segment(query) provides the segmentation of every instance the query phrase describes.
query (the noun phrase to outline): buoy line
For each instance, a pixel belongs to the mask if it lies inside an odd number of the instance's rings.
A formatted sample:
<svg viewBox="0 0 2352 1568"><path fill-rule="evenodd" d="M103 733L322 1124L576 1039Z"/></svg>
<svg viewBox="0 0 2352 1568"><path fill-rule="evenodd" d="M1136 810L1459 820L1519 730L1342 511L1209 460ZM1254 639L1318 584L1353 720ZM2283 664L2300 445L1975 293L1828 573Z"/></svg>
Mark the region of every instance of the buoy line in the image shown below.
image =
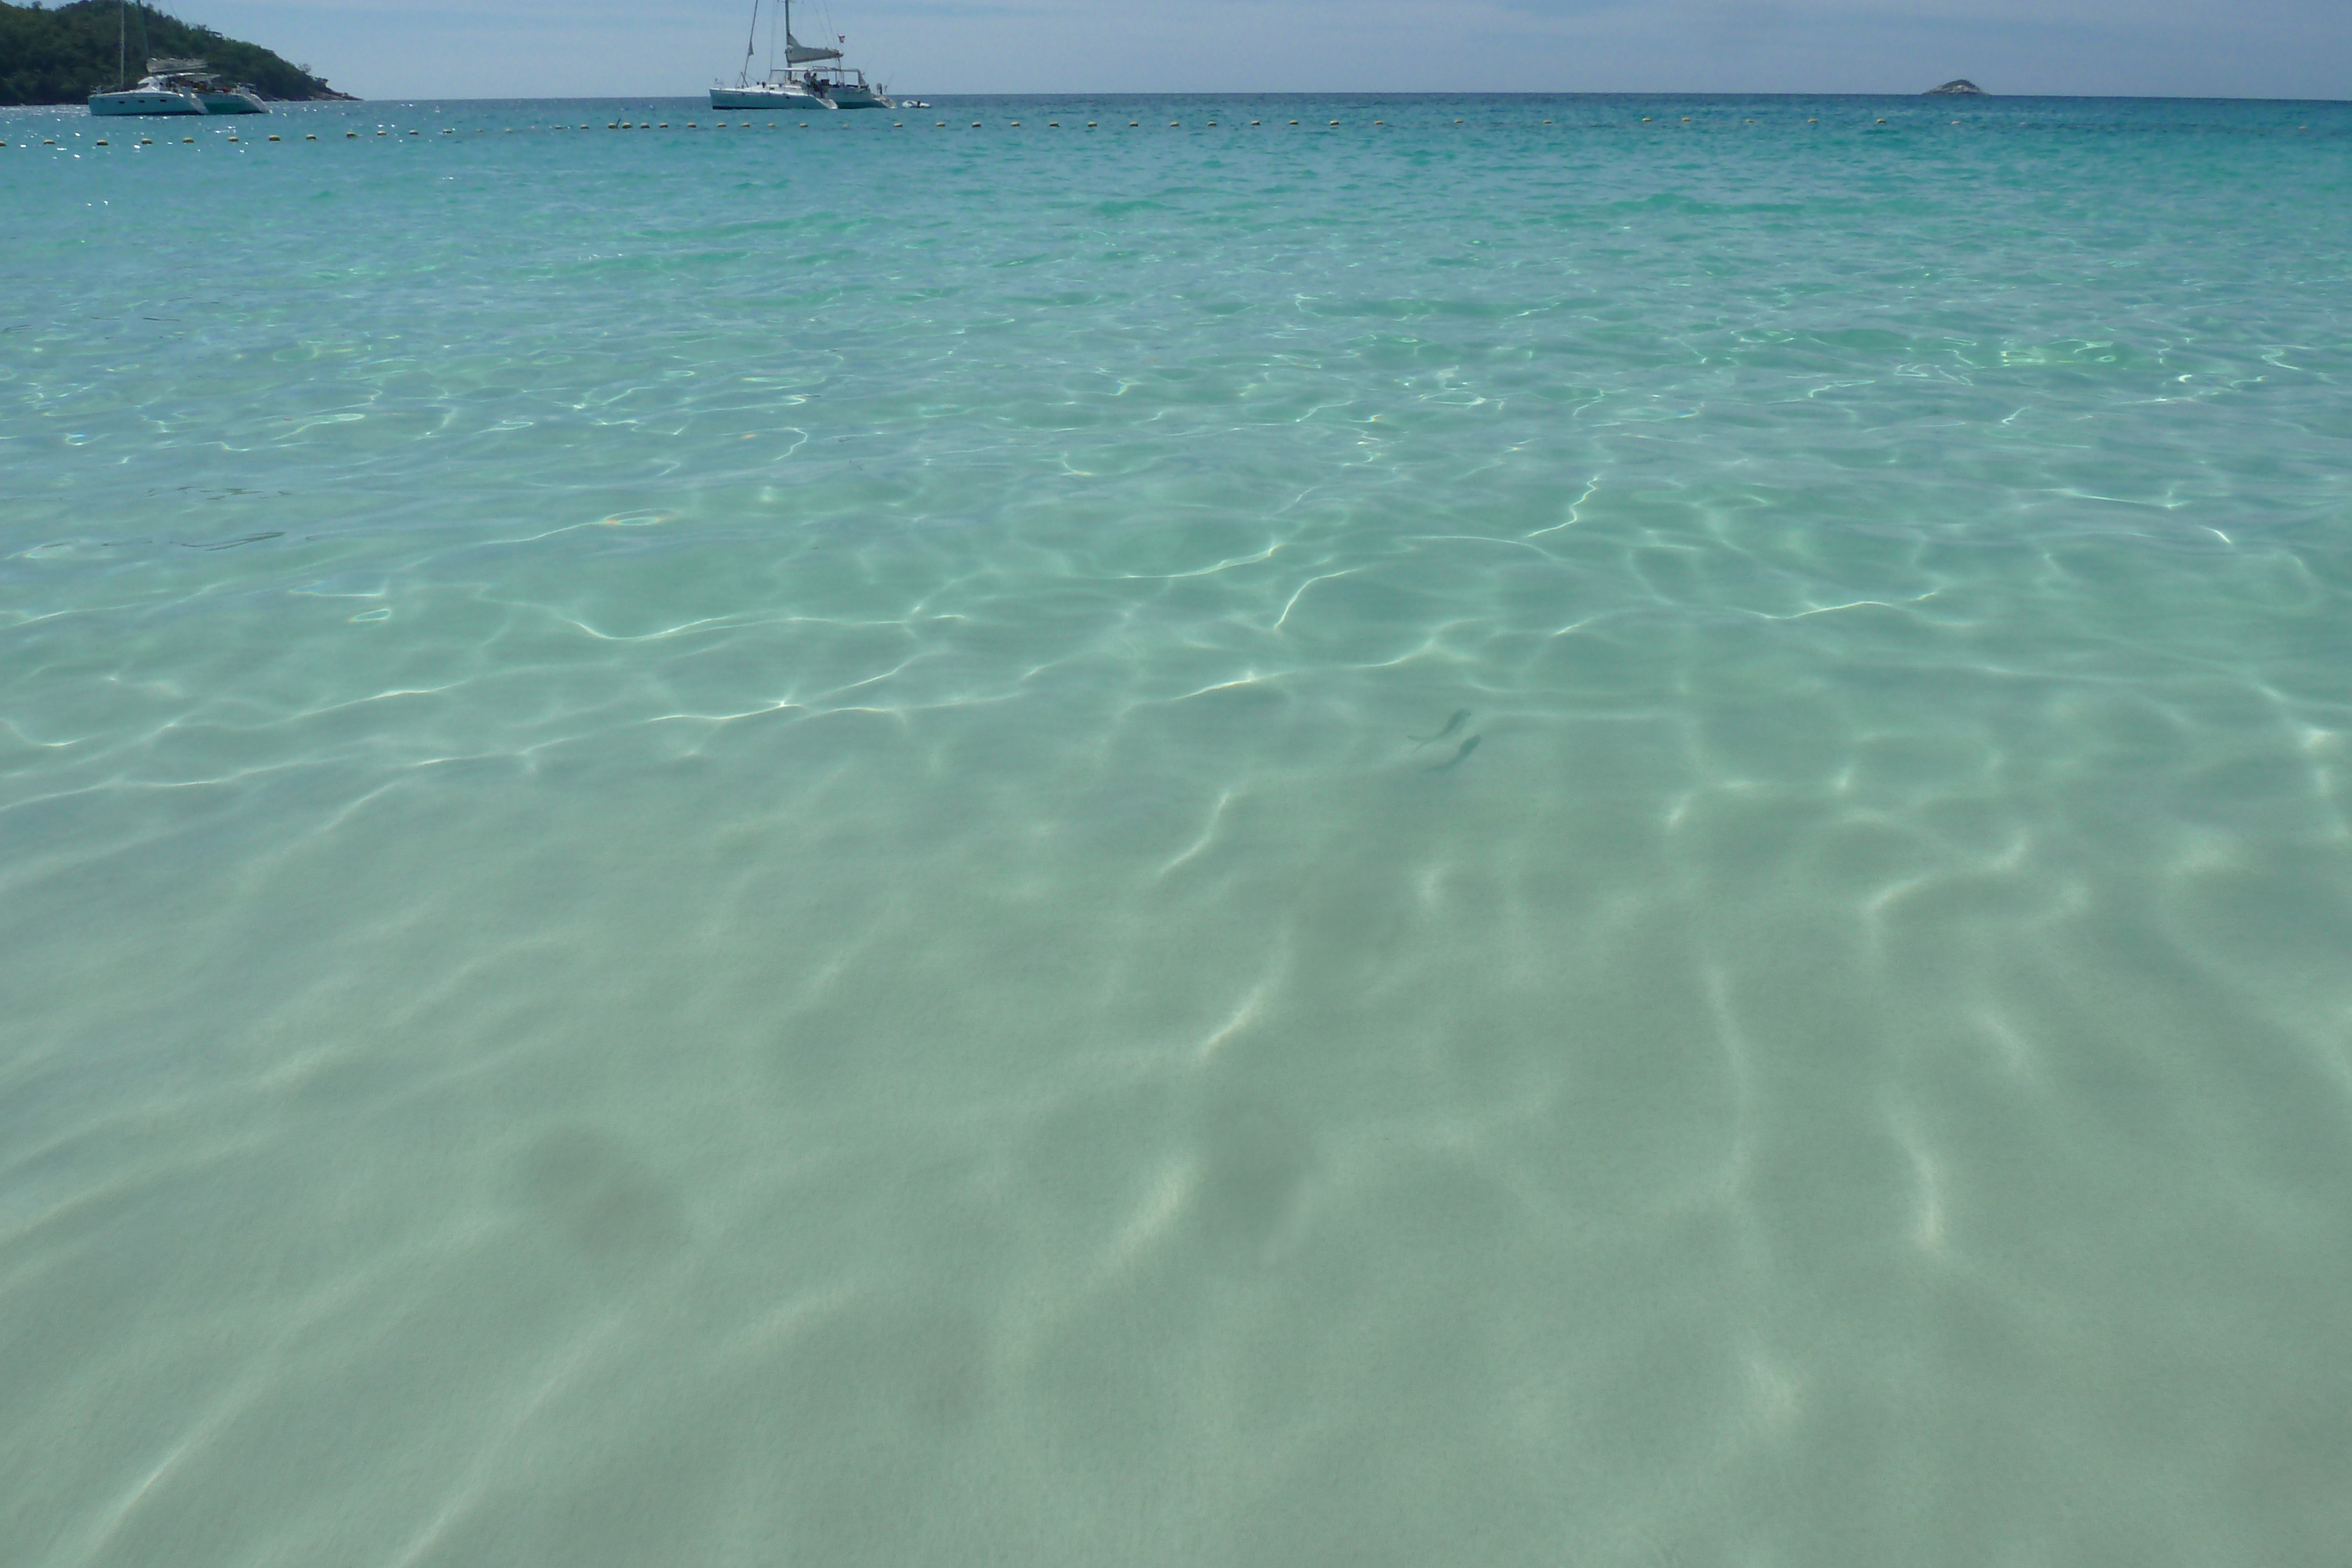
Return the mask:
<svg viewBox="0 0 2352 1568"><path fill-rule="evenodd" d="M544 125L449 127L437 128L437 135L453 140L462 130L481 135L495 129L505 135L524 131L565 131L574 128L562 122ZM698 120L679 122L640 120L606 121L607 130L631 131L672 130L674 125L691 131L705 129ZM373 134L381 140L403 135L420 140L425 133L424 127L378 127ZM215 139L243 150L247 144L237 131L225 127L214 130ZM70 141L81 140L82 132L71 132L64 144L57 138L43 138L39 145L65 150ZM143 148L158 145L153 137L121 138L119 144ZM113 137L98 137L83 144L88 147L110 149L119 143ZM1384 118L1354 122L1359 128L1391 129ZM267 133L263 141L270 145L285 141L295 134L290 126L285 135ZM1867 123L1870 127L1893 128L1890 117L1868 117ZM18 145L28 151L35 145L30 138L15 142L0 139L0 149ZM1219 119L1192 122L1198 129L1220 129L1223 123ZM1697 116L1677 116L1672 122L1693 127L1699 123ZM1044 121L1043 129L1061 131L1065 122L1056 118ZM1340 118L1326 120L1325 129L1343 129L1349 123ZM999 123L1008 130L1024 129L1024 120L1010 120ZM322 140L319 132L303 132L299 139L309 143ZM1181 131L1188 127L1181 119L1167 121L1167 129ZM708 129L722 131L730 128L730 121L715 120ZM970 121L970 129L984 131L990 122L983 120ZM897 120L886 122L890 130L906 130L910 122ZM362 133L355 129L343 131L344 141L358 141ZM734 129L750 130L756 128L753 121L733 122ZM182 136L181 145L194 145L199 141L195 136ZM1950 128L1961 129L1969 122L1955 119L1947 122ZM1742 118L1737 122L1746 127L1760 123L1755 118ZM1656 116L1640 115L1639 124L1654 124ZM1091 119L1083 122L1087 130L1097 129L1102 122ZM1808 126L1819 126L1820 117L1808 117L1801 122ZM1466 118L1454 118L1451 122L1454 127L1466 127ZM1259 119L1247 121L1249 128L1263 128L1265 122ZM950 120L935 120L934 129L949 129ZM1554 127L1556 120L1547 118L1538 122L1544 127ZM1140 120L1129 120L1127 128L1140 129ZM797 129L811 129L813 121L799 121ZM1293 128L1302 126L1303 121L1294 119L1286 123ZM593 128L583 122L575 129L584 131ZM769 121L766 129L778 129L778 122ZM846 129L849 122L829 121ZM1728 119L1710 123L1732 124ZM1599 125L1571 129L1601 129Z"/></svg>

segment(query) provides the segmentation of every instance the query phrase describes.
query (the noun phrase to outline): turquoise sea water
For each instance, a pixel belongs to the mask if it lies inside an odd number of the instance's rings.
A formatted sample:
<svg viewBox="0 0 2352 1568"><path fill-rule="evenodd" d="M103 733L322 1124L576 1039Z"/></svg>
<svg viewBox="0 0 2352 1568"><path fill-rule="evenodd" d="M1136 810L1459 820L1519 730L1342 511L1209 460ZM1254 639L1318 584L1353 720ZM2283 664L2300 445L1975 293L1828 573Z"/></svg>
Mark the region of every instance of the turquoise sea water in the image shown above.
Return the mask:
<svg viewBox="0 0 2352 1568"><path fill-rule="evenodd" d="M76 111L0 112L0 1557L33 1565L856 1563L2307 1564L2352 1534L2352 107L2111 99L967 99L799 126L678 102L284 106L266 120L97 122Z"/></svg>

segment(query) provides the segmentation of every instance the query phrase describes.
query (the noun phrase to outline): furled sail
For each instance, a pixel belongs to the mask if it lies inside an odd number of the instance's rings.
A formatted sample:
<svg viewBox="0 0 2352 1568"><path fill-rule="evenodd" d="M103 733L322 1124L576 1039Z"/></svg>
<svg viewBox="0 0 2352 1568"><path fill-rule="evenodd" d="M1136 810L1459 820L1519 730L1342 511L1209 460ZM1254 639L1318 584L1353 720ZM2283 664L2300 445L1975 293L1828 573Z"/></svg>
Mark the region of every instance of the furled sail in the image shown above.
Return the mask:
<svg viewBox="0 0 2352 1568"><path fill-rule="evenodd" d="M803 46L788 30L786 56L789 64L796 65L824 60L840 59L843 52L837 48L814 47Z"/></svg>

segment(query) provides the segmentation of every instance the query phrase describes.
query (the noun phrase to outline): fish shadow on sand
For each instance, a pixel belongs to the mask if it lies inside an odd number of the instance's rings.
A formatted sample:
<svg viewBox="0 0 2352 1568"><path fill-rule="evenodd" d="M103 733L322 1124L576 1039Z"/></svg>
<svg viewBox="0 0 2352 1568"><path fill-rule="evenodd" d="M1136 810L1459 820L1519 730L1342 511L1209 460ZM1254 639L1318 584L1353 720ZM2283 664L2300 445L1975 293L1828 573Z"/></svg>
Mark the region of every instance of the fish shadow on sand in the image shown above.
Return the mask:
<svg viewBox="0 0 2352 1568"><path fill-rule="evenodd" d="M1483 737L1474 734L1463 741L1454 754L1448 759L1422 769L1425 774L1449 770L1458 766L1471 755L1479 746Z"/></svg>
<svg viewBox="0 0 2352 1568"><path fill-rule="evenodd" d="M1472 716L1472 710L1465 707L1455 710L1449 717L1441 729L1427 737L1407 737L1414 742L1415 748L1447 738L1458 732Z"/></svg>
<svg viewBox="0 0 2352 1568"><path fill-rule="evenodd" d="M269 530L253 533L235 538L212 541L170 541L183 548L213 551L229 549L284 537L283 530Z"/></svg>

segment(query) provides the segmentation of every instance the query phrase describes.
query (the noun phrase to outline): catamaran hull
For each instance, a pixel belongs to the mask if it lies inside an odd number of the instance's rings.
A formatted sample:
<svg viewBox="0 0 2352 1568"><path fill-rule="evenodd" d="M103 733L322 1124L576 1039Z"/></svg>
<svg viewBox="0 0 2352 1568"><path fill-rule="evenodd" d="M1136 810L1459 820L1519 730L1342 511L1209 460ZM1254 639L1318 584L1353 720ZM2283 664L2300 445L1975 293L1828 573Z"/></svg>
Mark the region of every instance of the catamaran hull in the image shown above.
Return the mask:
<svg viewBox="0 0 2352 1568"><path fill-rule="evenodd" d="M95 116L138 116L201 115L206 112L205 105L194 95L172 90L131 89L119 92L91 94L89 102L89 112Z"/></svg>
<svg viewBox="0 0 2352 1568"><path fill-rule="evenodd" d="M880 93L855 87L832 86L827 89L827 95L835 108L844 110L866 109L887 109L895 107L890 99Z"/></svg>
<svg viewBox="0 0 2352 1568"><path fill-rule="evenodd" d="M710 107L719 110L803 112L814 110L831 110L837 107L827 99L806 92L765 89L755 86L745 88L713 88L710 91Z"/></svg>
<svg viewBox="0 0 2352 1568"><path fill-rule="evenodd" d="M216 91L199 89L196 94L203 105L205 113L215 115L265 114L269 111L255 95L242 90Z"/></svg>

